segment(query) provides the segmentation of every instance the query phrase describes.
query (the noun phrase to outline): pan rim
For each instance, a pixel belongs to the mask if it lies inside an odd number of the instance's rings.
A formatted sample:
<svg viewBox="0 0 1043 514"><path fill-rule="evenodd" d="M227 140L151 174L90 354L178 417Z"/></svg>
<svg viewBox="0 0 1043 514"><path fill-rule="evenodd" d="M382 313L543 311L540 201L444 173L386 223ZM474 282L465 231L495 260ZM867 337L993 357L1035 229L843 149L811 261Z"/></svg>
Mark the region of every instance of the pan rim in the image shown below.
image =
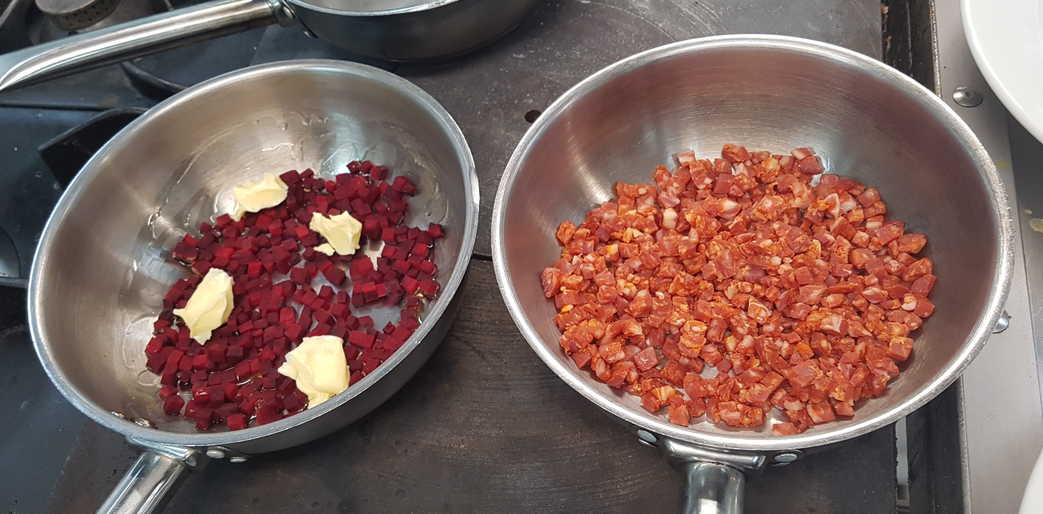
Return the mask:
<svg viewBox="0 0 1043 514"><path fill-rule="evenodd" d="M555 374L580 394L610 414L630 424L663 436L703 446L731 450L766 452L816 447L840 442L875 430L892 423L930 401L956 380L984 345L1001 313L1010 288L1013 265L1013 223L1005 187L987 151L963 120L935 94L914 80L882 62L857 52L831 44L797 37L760 34L736 34L690 39L656 47L620 60L596 72L569 89L551 104L528 130L510 157L495 197L491 231L494 270L499 288L511 316L528 344ZM846 426L827 428L819 432L767 437L741 432L730 434L716 434L670 424L664 417L620 405L610 400L606 394L591 387L576 369L560 362L556 350L540 343L540 337L526 315L507 271L504 250L505 204L517 178L522 161L554 120L587 92L601 87L617 76L655 61L690 52L739 47L786 50L828 60L854 63L893 84L895 88L940 116L953 132L953 137L964 144L991 194L991 205L997 229L997 261L988 298L982 314L953 360L929 383L903 401L886 408L877 414Z"/></svg>
<svg viewBox="0 0 1043 514"><path fill-rule="evenodd" d="M35 251L29 278L27 299L29 330L35 352L50 380L68 401L94 421L134 441L190 447L231 446L276 435L307 423L340 407L366 391L394 369L421 344L446 311L457 292L467 270L477 236L479 203L479 185L473 155L461 129L449 112L430 95L410 81L378 68L358 63L329 59L299 59L252 66L215 77L183 91L154 106L115 135L87 161L62 194L48 218ZM233 82L304 69L315 72L329 71L352 75L384 84L419 103L445 131L460 162L467 200L460 252L440 295L428 308L425 320L404 345L374 371L345 392L318 406L269 424L236 431L205 433L187 433L147 428L117 417L88 399L68 381L53 359L48 345L44 345L39 291L46 278L42 276L48 251L64 216L85 184L101 172L100 163L135 130L168 112Z"/></svg>
<svg viewBox="0 0 1043 514"><path fill-rule="evenodd" d="M334 16L374 17L387 16L424 12L459 2L461 0L429 0L413 5L405 6L397 8L369 11L358 11L352 10L331 8L313 4L310 0L285 0L299 7Z"/></svg>

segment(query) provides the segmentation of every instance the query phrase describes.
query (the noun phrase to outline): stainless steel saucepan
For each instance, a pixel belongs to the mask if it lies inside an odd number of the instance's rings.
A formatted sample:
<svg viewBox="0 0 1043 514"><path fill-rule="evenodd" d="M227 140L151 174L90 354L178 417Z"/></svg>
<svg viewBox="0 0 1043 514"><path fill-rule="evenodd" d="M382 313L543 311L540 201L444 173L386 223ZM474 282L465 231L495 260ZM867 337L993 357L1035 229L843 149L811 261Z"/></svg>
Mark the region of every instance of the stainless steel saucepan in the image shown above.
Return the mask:
<svg viewBox="0 0 1043 514"><path fill-rule="evenodd" d="M202 4L67 38L0 56L0 91L8 90L198 41L269 24L299 25L310 34L358 55L393 61L414 61L449 57L477 49L514 28L540 0L214 0Z"/></svg>
<svg viewBox="0 0 1043 514"><path fill-rule="evenodd" d="M496 276L510 313L532 348L561 379L598 406L633 426L642 441L653 444L684 466L687 474L686 512L741 512L744 471L797 459L803 450L839 442L893 423L934 397L955 380L985 342L1002 309L1012 273L1012 227L1004 188L985 150L965 124L933 93L879 61L829 44L778 36L726 36L687 41L660 47L623 60L587 78L554 102L528 131L510 159L498 190L493 213L492 242ZM928 255L934 260L939 281L931 297L938 308L919 333L911 358L884 396L863 402L853 418L818 425L797 436L773 436L769 423L758 431L731 430L702 420L684 428L643 410L638 399L613 390L575 366L559 347L554 305L544 299L538 273L560 256L554 230L563 220L581 221L588 210L612 197L614 181L647 182L654 165L672 163L671 154L688 149L705 156L718 154L726 142L782 152L809 145L823 158L828 170L877 186L887 200L891 214L906 221L911 230L929 235Z"/></svg>
<svg viewBox="0 0 1043 514"><path fill-rule="evenodd" d="M410 82L375 68L335 60L289 61L244 69L201 83L157 105L118 133L86 164L64 192L43 231L31 270L28 299L29 328L38 355L52 382L73 405L94 420L146 449L103 507L102 512L151 512L185 472L213 457L240 461L252 454L287 448L329 434L368 413L401 387L429 357L450 326L454 312L452 299L465 273L474 244L478 217L478 187L472 155L458 125L436 101ZM163 415L156 377L145 370L144 349L167 288L184 273L168 259L167 249L200 222L229 208L231 186L264 173L310 168L327 177L357 158L388 164L393 173L413 177L420 191L411 201L411 226L440 221L448 230L435 255L444 288L440 296L427 307L421 327L402 347L372 373L322 405L276 422L238 431L198 432L188 420Z"/></svg>

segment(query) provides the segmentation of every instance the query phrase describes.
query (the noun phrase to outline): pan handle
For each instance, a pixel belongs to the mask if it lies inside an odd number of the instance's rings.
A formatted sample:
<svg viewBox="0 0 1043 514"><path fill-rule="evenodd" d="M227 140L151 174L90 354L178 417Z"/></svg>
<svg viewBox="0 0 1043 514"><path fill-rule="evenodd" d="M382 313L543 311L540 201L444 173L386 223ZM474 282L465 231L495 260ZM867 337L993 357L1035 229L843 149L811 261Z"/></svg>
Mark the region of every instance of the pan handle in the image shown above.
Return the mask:
<svg viewBox="0 0 1043 514"><path fill-rule="evenodd" d="M745 473L738 468L729 465L703 461L684 463L686 477L682 513L687 514L742 514L745 482Z"/></svg>
<svg viewBox="0 0 1043 514"><path fill-rule="evenodd" d="M685 471L685 489L683 499L683 514L742 514L746 471L758 471L765 466L767 459L765 455L754 453L726 452L689 444L640 430L638 439L644 443L656 446L673 462Z"/></svg>
<svg viewBox="0 0 1043 514"><path fill-rule="evenodd" d="M293 13L278 0L216 0L202 4L140 19L132 22L65 38L49 43L35 46L0 56L0 92L9 90L191 43L277 22L289 23Z"/></svg>
<svg viewBox="0 0 1043 514"><path fill-rule="evenodd" d="M154 512L161 506L190 470L197 469L206 463L206 456L196 450L184 448L154 446L146 449L127 472L97 512L101 514L146 514Z"/></svg>

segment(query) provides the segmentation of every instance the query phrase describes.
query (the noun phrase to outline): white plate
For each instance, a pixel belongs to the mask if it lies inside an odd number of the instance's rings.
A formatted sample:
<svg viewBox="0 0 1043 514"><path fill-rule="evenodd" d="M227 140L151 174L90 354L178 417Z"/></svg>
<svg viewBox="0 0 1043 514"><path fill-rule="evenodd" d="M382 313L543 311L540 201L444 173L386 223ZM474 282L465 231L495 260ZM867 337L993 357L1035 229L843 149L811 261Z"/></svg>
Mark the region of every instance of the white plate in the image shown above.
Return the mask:
<svg viewBox="0 0 1043 514"><path fill-rule="evenodd" d="M1041 453L1035 464L1022 498L1019 514L1036 514L1043 513L1043 453Z"/></svg>
<svg viewBox="0 0 1043 514"><path fill-rule="evenodd" d="M1014 117L1038 139L1043 142L1043 35L1043 17L1043 0L961 0L964 30L975 61L992 89Z"/></svg>

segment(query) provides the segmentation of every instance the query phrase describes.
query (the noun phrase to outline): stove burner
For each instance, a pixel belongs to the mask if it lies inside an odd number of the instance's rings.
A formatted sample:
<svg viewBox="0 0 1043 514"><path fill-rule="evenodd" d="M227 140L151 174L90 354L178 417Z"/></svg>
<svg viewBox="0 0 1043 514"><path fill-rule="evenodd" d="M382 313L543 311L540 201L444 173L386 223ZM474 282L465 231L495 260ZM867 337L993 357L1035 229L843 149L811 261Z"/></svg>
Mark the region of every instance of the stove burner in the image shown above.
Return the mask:
<svg viewBox="0 0 1043 514"><path fill-rule="evenodd" d="M172 8L169 0L35 0L36 7L44 16L46 25L51 26L41 31L38 43L60 38L72 33L82 33L107 27L166 11Z"/></svg>
<svg viewBox="0 0 1043 514"><path fill-rule="evenodd" d="M71 31L77 30L92 26L110 16L120 4L120 0L36 0L36 5L41 11L50 16L56 25L63 29Z"/></svg>

